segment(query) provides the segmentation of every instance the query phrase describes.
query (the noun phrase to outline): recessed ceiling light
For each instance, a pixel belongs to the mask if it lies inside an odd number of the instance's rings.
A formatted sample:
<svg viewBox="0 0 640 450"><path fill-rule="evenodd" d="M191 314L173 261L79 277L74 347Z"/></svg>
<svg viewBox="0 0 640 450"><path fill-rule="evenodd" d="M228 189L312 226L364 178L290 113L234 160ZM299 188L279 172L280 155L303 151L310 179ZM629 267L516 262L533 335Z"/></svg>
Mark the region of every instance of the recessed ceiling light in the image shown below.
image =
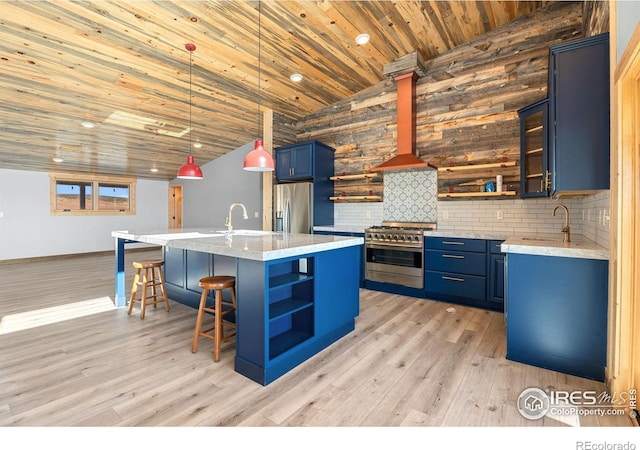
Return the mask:
<svg viewBox="0 0 640 450"><path fill-rule="evenodd" d="M158 171L158 169L156 168L151 168L150 171L154 173L157 173Z"/></svg>
<svg viewBox="0 0 640 450"><path fill-rule="evenodd" d="M202 147L202 143L198 142L194 142L196 143L193 143L193 147L196 148L200 148Z"/></svg>
<svg viewBox="0 0 640 450"><path fill-rule="evenodd" d="M364 45L368 43L370 39L370 37L368 34L364 33L358 35L355 40L357 44L362 45Z"/></svg>
<svg viewBox="0 0 640 450"><path fill-rule="evenodd" d="M303 78L303 76L301 74L295 73L291 75L290 78L293 82L300 82Z"/></svg>
<svg viewBox="0 0 640 450"><path fill-rule="evenodd" d="M63 159L58 157L54 157L53 159L52 157L52 161L58 163L60 163L64 161Z"/></svg>
<svg viewBox="0 0 640 450"><path fill-rule="evenodd" d="M88 121L84 121L80 124L85 128L93 128L97 125L95 123Z"/></svg>

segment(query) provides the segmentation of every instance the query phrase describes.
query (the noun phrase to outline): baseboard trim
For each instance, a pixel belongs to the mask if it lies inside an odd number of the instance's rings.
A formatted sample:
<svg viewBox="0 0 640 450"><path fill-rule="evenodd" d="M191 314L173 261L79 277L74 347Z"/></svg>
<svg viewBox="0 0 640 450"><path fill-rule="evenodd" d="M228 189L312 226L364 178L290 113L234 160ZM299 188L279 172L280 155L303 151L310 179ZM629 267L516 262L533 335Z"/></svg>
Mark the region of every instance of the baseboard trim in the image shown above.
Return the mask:
<svg viewBox="0 0 640 450"><path fill-rule="evenodd" d="M102 251L79 253L73 254L53 255L38 257L20 258L16 259L0 260L0 266L4 265L21 264L23 263L40 262L62 260L74 258L81 258L99 256L108 256L110 255L115 257L115 250L110 250L106 251ZM125 250L126 253L131 253L151 250L152 249L160 248L162 246L157 246L149 245L151 246L127 248Z"/></svg>

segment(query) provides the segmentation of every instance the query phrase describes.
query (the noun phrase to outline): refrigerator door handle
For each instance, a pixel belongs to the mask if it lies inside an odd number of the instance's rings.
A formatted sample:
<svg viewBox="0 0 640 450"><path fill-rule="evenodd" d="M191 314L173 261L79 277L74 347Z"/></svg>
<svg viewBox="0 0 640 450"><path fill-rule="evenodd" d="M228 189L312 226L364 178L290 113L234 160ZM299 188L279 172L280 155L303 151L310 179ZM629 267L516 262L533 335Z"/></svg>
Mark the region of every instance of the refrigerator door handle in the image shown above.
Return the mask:
<svg viewBox="0 0 640 450"><path fill-rule="evenodd" d="M291 222L290 224L291 216L291 203L289 198L284 199L283 214L283 231L289 233L291 232Z"/></svg>

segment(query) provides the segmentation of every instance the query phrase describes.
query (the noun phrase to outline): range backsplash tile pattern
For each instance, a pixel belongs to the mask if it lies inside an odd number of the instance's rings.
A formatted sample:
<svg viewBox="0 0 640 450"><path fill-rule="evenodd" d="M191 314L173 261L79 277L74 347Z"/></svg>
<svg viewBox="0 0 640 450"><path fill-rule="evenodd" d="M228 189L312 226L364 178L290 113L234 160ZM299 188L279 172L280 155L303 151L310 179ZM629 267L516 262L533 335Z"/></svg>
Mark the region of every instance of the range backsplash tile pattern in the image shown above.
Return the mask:
<svg viewBox="0 0 640 450"><path fill-rule="evenodd" d="M415 169L406 170L386 172L384 178L383 217L385 221L396 222L437 222L437 172L433 170Z"/></svg>

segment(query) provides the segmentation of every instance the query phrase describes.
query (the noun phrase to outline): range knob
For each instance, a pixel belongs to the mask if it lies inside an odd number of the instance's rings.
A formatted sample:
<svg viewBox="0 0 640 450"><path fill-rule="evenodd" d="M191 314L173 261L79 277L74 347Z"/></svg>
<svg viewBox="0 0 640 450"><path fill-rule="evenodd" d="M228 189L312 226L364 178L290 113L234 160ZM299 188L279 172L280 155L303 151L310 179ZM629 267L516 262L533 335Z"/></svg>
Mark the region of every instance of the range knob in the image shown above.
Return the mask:
<svg viewBox="0 0 640 450"><path fill-rule="evenodd" d="M416 235L415 237L414 235L414 240L415 242L419 242L420 241L420 237Z"/></svg>
<svg viewBox="0 0 640 450"><path fill-rule="evenodd" d="M396 233L393 237L393 239L397 241L398 239L399 241L399 235L397 234Z"/></svg>
<svg viewBox="0 0 640 450"><path fill-rule="evenodd" d="M379 234L377 233L375 233L374 236L375 239L378 239L379 238Z"/></svg>

